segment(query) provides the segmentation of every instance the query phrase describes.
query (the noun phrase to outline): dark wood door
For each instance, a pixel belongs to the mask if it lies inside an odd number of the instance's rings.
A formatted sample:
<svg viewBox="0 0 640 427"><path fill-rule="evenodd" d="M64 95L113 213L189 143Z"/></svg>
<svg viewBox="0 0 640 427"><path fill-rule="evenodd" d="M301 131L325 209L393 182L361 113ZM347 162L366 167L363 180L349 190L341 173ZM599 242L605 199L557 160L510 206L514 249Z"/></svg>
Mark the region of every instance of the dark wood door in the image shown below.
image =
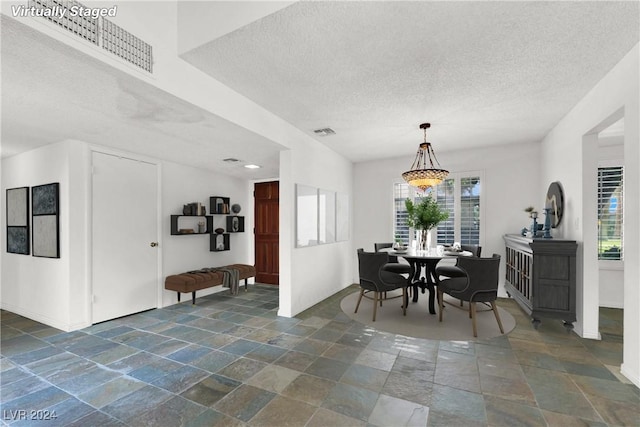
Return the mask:
<svg viewBox="0 0 640 427"><path fill-rule="evenodd" d="M255 254L256 282L279 285L279 182L272 182L256 183L254 187L255 211Z"/></svg>

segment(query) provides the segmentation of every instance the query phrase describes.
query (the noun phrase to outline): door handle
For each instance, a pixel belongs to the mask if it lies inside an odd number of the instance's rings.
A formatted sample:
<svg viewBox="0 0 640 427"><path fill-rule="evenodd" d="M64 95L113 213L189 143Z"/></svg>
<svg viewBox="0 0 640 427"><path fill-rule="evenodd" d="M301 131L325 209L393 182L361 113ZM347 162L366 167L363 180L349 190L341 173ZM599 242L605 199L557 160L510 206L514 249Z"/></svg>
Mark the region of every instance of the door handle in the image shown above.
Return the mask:
<svg viewBox="0 0 640 427"><path fill-rule="evenodd" d="M151 242L150 245L152 247L156 247L158 246L158 242Z"/></svg>

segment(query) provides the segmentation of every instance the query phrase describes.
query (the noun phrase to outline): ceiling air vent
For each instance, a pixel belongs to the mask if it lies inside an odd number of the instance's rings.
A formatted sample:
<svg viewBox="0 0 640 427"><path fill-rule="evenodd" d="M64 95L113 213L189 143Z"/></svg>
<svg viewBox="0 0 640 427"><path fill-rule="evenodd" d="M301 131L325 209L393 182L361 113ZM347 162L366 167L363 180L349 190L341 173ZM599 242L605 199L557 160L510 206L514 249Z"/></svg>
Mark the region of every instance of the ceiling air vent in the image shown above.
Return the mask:
<svg viewBox="0 0 640 427"><path fill-rule="evenodd" d="M28 0L28 8L16 9L21 13L36 16L40 16L85 40L110 52L128 62L152 74L152 46L113 23L104 18L104 14L117 11L117 5L110 8L90 8L74 0Z"/></svg>
<svg viewBox="0 0 640 427"><path fill-rule="evenodd" d="M222 160L225 162L234 163L236 162L239 162L239 159L233 158L226 158Z"/></svg>
<svg viewBox="0 0 640 427"><path fill-rule="evenodd" d="M333 129L329 128L324 128L322 129L317 129L313 131L317 136L327 136L335 134L335 132Z"/></svg>

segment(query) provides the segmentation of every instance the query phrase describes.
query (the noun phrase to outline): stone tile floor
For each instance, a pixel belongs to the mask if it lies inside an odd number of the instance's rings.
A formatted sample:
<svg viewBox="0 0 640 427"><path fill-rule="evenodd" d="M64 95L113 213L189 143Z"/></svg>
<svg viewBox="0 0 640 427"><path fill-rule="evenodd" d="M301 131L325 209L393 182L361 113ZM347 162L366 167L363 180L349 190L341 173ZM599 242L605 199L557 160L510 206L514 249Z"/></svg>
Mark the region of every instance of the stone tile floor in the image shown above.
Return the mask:
<svg viewBox="0 0 640 427"><path fill-rule="evenodd" d="M460 342L423 340L377 331L351 320L340 311L340 299L358 288L351 286L292 319L277 317L278 287L256 285L234 297L224 292L197 299L197 305L187 302L98 324L80 331L66 333L6 311L1 311L0 404L3 425L74 426L330 426L603 426L640 426L640 391L617 374L622 352L621 310L601 310L603 341L584 340L564 330L560 322L544 321L537 331L513 301L500 299L499 304L513 314L518 324L511 334L484 341Z"/></svg>

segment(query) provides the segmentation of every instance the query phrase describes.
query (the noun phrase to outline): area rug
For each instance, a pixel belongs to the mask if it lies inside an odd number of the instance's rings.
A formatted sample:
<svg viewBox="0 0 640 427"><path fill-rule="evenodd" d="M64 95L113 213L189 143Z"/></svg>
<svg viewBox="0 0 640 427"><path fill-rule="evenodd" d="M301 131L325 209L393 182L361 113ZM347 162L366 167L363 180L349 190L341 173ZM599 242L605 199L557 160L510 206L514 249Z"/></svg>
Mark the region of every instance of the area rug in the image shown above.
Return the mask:
<svg viewBox="0 0 640 427"><path fill-rule="evenodd" d="M354 313L360 291L358 291L343 298L340 305L342 310L347 316L356 321L372 327L378 330L418 338L455 341L484 340L502 335L492 311L480 311L488 309L481 304L477 303L477 324L478 338L473 337L472 325L466 302L463 309L459 309L459 301L446 295L444 300L452 303L444 306L443 321L439 323L437 314L428 314L428 293L420 293L418 302L414 303L410 299L406 317L402 313L402 297L383 301L383 307L378 306L375 323L372 321L373 301L369 299L363 298L357 313ZM506 335L515 327L515 320L512 315L498 306L498 310ZM436 311L439 309L436 302ZM387 296L396 295L391 293Z"/></svg>

